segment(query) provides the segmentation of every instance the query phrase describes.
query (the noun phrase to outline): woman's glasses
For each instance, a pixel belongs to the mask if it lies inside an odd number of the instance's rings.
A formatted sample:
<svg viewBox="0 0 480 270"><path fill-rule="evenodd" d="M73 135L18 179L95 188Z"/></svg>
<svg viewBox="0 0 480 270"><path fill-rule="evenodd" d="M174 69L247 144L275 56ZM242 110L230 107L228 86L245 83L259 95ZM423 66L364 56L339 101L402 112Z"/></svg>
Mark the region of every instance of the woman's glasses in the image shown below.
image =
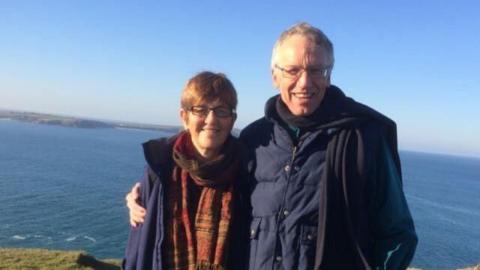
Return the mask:
<svg viewBox="0 0 480 270"><path fill-rule="evenodd" d="M212 111L216 117L225 118L232 117L236 112L236 110L234 109L229 108L225 106L220 106L211 108L206 106L192 106L187 109L189 110L192 114L201 117L207 117L210 111Z"/></svg>

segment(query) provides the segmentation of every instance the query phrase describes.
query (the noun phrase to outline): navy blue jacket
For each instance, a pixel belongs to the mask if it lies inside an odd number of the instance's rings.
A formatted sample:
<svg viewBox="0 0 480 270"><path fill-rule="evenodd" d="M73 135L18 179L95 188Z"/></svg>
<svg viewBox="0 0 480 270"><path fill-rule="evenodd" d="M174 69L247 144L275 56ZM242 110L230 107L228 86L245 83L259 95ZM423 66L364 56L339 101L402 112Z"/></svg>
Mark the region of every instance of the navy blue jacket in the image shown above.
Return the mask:
<svg viewBox="0 0 480 270"><path fill-rule="evenodd" d="M326 100L322 104L325 113L316 128L304 130L298 139L292 139L285 124L278 116L274 105L276 96L267 102L265 116L251 124L242 131L240 138L249 148L248 166L252 188L251 203L252 207L252 219L250 231L250 252L249 269L405 269L413 256L417 240L412 219L402 190L401 173L397 150L395 125L392 121L371 109L348 98L337 88L332 86L327 91Z"/></svg>
<svg viewBox="0 0 480 270"><path fill-rule="evenodd" d="M126 247L124 259L122 263L122 268L128 270L159 270L163 269L162 254L164 239L164 219L165 193L167 188L166 181L170 177L173 164L172 154L173 144L176 136L169 138L165 138L149 141L143 144L145 157L147 164L144 175L141 181L141 193L140 204L147 208L147 213L144 223L139 225L135 228L132 227ZM233 218L231 231L232 231L228 249L227 265L228 269L245 269L245 263L246 241L248 230L247 223L249 219L245 217L247 204L244 193L247 189L243 185L241 175L235 182Z"/></svg>

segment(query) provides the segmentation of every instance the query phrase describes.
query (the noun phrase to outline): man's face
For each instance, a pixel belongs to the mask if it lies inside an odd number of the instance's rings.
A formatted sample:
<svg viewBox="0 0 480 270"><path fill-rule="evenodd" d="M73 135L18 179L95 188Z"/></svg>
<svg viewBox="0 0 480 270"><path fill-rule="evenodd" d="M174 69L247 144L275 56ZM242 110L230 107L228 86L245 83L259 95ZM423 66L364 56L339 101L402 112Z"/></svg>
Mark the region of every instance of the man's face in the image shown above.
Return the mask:
<svg viewBox="0 0 480 270"><path fill-rule="evenodd" d="M286 39L277 49L276 67L273 68L272 75L274 85L280 92L281 98L294 116L307 116L313 113L319 107L324 96L326 89L330 84L330 80L329 76L318 76L320 69L324 69L327 64L327 56L324 49L316 45L305 37L299 35L295 35ZM291 76L291 71L298 74L295 76Z"/></svg>

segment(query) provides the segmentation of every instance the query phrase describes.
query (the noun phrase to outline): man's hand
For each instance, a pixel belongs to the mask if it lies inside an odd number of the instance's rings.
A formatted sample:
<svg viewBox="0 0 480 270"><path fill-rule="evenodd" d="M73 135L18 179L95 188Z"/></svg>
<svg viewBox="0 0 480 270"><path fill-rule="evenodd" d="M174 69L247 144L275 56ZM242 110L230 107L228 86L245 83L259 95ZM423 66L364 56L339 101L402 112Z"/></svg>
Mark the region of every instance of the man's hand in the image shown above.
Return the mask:
<svg viewBox="0 0 480 270"><path fill-rule="evenodd" d="M140 195L140 183L137 182L132 188L130 192L127 194L125 198L127 206L129 210L129 213L130 223L132 227L136 227L139 224L144 222L144 218L146 214L146 209L141 206L138 202L137 200L139 199Z"/></svg>

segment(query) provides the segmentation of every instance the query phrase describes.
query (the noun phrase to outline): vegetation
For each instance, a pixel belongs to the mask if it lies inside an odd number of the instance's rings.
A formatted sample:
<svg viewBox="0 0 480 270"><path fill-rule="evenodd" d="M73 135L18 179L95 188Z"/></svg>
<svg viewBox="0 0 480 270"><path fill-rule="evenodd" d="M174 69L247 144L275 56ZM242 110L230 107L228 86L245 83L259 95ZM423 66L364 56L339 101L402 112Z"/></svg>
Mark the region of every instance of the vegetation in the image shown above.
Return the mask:
<svg viewBox="0 0 480 270"><path fill-rule="evenodd" d="M113 270L120 270L121 261L117 259L98 260L83 251L67 251L40 249L26 249L0 248L0 270L6 269L11 270L22 270L26 269L33 270ZM461 269L462 270L480 270L480 264L473 267ZM417 268L410 268L407 270L422 270Z"/></svg>
<svg viewBox="0 0 480 270"><path fill-rule="evenodd" d="M82 128L121 128L134 129L151 130L176 133L183 128L179 126L159 125L124 122L101 120L84 119L76 117L64 116L31 112L25 112L4 110L0 109L0 119L7 119L38 124L55 125L60 126Z"/></svg>
<svg viewBox="0 0 480 270"><path fill-rule="evenodd" d="M120 270L121 261L112 259L104 260L100 261L89 255L83 251L65 251L41 249L10 249L0 248L0 269L17 270L23 269L40 270L89 270L93 269L98 270Z"/></svg>

